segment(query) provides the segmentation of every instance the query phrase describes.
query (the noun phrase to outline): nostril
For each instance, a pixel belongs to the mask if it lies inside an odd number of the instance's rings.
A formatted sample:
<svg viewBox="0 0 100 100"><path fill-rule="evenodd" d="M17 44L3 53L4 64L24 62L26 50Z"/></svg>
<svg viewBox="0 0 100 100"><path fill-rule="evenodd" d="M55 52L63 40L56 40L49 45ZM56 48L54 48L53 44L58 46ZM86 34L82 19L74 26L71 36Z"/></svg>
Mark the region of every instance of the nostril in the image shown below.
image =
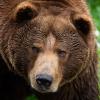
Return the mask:
<svg viewBox="0 0 100 100"><path fill-rule="evenodd" d="M51 86L53 79L51 76L43 74L38 75L36 76L36 80L37 84L41 87L43 87L47 88Z"/></svg>

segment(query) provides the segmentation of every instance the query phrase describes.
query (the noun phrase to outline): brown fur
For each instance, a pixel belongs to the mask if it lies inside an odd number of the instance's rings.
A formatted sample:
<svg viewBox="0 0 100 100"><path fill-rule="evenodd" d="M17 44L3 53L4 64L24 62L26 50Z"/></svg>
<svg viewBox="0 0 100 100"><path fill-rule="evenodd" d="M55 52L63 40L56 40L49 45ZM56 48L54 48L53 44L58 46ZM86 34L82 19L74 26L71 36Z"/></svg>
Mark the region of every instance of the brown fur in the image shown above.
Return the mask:
<svg viewBox="0 0 100 100"><path fill-rule="evenodd" d="M3 57L0 57L1 68L0 77L1 78L0 83L0 90L9 92L1 92L0 97L4 100L24 100L27 95L31 94L32 90L34 90L34 95L35 93L40 100L98 100L98 90L97 67L97 62L96 45L94 33L94 27L88 9L84 0L31 0L27 1L21 0L1 0L0 5L0 55ZM40 73L45 73L53 77L53 81L51 87L45 92L40 90L36 84L35 76ZM9 70L5 67L8 66ZM16 83L17 79L19 84ZM11 88L13 84L13 89ZM7 98L4 96L6 94ZM9 84L7 88L8 82Z"/></svg>

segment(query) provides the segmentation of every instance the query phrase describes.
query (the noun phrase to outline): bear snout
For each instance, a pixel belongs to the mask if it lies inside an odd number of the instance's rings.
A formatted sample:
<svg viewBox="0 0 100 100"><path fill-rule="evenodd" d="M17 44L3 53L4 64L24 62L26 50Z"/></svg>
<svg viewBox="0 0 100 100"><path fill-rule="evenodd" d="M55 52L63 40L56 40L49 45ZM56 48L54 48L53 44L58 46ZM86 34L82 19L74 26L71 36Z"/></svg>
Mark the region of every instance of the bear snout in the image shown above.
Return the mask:
<svg viewBox="0 0 100 100"><path fill-rule="evenodd" d="M46 91L44 90L49 89L53 81L53 77L49 75L45 74L40 74L36 76L36 81L37 85L41 90Z"/></svg>
<svg viewBox="0 0 100 100"><path fill-rule="evenodd" d="M61 81L62 76L61 76L59 68L59 61L57 57L54 53L46 54L48 53L44 53L39 55L38 54L37 60L36 60L34 65L30 72L29 73L29 77L32 88L33 88L37 91L43 93L52 92L56 92L58 89L59 85Z"/></svg>

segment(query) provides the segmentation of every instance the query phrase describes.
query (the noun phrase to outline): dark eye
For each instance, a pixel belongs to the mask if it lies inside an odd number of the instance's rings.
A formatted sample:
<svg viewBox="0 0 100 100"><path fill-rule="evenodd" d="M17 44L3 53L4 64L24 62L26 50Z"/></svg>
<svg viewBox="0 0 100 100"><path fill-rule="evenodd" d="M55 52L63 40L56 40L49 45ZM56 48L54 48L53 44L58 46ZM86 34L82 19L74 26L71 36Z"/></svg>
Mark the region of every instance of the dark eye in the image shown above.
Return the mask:
<svg viewBox="0 0 100 100"><path fill-rule="evenodd" d="M58 48L57 53L60 58L65 58L66 56L66 51L64 51L59 49Z"/></svg>
<svg viewBox="0 0 100 100"><path fill-rule="evenodd" d="M40 48L36 47L32 47L32 50L34 54L38 54L41 50Z"/></svg>

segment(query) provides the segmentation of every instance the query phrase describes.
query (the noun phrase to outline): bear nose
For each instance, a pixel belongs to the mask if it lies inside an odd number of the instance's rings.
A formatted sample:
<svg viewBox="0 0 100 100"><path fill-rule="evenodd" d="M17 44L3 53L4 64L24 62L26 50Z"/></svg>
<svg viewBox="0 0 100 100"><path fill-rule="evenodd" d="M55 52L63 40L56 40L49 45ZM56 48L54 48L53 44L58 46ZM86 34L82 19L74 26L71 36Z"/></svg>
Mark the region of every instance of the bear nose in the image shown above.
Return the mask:
<svg viewBox="0 0 100 100"><path fill-rule="evenodd" d="M36 76L36 81L40 88L41 87L42 89L46 88L45 89L50 87L52 83L53 79L52 76L43 74L40 74Z"/></svg>

